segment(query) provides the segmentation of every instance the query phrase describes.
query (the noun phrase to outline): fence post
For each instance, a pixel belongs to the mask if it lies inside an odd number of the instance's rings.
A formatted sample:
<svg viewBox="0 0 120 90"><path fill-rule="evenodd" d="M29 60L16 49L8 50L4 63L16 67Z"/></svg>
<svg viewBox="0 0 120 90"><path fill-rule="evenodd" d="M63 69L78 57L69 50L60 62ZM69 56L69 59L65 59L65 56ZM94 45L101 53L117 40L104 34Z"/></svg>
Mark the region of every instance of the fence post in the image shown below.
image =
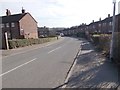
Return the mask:
<svg viewBox="0 0 120 90"><path fill-rule="evenodd" d="M9 50L8 38L7 33L6 31L5 34L5 38L7 50Z"/></svg>

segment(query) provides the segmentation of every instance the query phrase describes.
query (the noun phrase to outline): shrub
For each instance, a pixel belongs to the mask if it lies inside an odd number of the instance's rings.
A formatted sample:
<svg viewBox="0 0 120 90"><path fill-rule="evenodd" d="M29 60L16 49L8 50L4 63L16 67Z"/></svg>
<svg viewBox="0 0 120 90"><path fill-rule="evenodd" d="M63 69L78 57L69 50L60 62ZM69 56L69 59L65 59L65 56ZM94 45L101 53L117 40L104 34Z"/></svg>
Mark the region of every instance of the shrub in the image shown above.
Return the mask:
<svg viewBox="0 0 120 90"><path fill-rule="evenodd" d="M95 48L99 51L103 51L108 53L110 48L110 35L94 35L90 38L92 38L92 43L97 47Z"/></svg>
<svg viewBox="0 0 120 90"><path fill-rule="evenodd" d="M115 39L113 40L115 40L113 48L113 60L115 60L115 62L120 64L120 58L119 60L120 52L120 33L116 33L115 35Z"/></svg>

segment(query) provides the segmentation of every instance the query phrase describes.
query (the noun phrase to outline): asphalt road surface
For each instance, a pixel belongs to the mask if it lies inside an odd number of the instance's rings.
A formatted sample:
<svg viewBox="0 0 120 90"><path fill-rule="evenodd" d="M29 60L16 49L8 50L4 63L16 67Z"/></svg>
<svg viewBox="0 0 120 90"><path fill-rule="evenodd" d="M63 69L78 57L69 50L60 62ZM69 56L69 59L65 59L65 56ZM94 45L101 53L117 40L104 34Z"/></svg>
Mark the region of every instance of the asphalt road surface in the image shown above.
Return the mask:
<svg viewBox="0 0 120 90"><path fill-rule="evenodd" d="M77 39L68 37L64 37L64 39L59 42L40 48L38 46L38 49L33 49L28 52L25 52L9 56L6 57L2 59L2 73L0 76L1 78L2 76L2 88L53 88L58 86L64 83L65 78L70 67L80 47L80 41Z"/></svg>

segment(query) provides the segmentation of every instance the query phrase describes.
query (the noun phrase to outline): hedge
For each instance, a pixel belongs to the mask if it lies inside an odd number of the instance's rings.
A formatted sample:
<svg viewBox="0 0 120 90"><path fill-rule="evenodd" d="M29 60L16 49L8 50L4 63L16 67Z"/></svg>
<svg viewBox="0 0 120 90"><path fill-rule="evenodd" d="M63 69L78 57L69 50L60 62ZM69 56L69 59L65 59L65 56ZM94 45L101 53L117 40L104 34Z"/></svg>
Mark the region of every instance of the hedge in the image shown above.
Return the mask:
<svg viewBox="0 0 120 90"><path fill-rule="evenodd" d="M21 47L23 47L36 44L40 44L51 41L51 40L55 40L56 38L57 37L53 37L49 38L45 38L33 39L15 39L7 41L9 42L9 48L11 49Z"/></svg>
<svg viewBox="0 0 120 90"><path fill-rule="evenodd" d="M111 36L109 35L102 35L98 36L93 36L91 37L93 42L93 44L95 44L97 50L102 51L105 53L103 54L109 55L110 53L110 48L111 40ZM114 38L114 42L112 43L114 43L113 50L113 61L118 64L120 65L120 33L116 33Z"/></svg>
<svg viewBox="0 0 120 90"><path fill-rule="evenodd" d="M90 37L92 38L92 43L97 47L95 48L99 51L109 52L110 46L110 40L111 36L109 35L97 35L99 36L94 35Z"/></svg>

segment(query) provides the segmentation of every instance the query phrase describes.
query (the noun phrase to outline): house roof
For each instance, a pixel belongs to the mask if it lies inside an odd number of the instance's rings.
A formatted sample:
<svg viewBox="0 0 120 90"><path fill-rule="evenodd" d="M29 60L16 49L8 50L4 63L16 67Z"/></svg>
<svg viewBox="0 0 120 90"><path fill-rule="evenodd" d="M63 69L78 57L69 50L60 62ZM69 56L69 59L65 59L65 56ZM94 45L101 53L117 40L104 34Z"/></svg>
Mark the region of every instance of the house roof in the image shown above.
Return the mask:
<svg viewBox="0 0 120 90"><path fill-rule="evenodd" d="M29 13L20 13L22 14L17 14L6 16L2 16L2 23L15 22L17 22L21 20L22 18L23 17L27 14L28 14L33 18L35 22L37 22ZM0 18L1 18L1 17L0 16Z"/></svg>
<svg viewBox="0 0 120 90"><path fill-rule="evenodd" d="M21 14L17 14L6 16L2 16L2 23L12 22L16 22L20 20L21 18L27 14L28 13L23 13Z"/></svg>

